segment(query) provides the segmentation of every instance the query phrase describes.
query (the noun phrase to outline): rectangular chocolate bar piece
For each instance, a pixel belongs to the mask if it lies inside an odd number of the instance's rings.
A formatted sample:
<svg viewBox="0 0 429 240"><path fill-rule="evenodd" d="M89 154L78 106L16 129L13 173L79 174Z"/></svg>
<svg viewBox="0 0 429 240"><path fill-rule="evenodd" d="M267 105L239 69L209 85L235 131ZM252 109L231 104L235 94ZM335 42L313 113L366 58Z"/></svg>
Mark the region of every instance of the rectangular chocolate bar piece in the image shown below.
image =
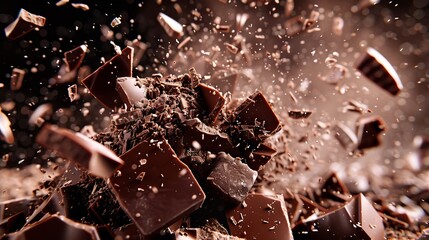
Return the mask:
<svg viewBox="0 0 429 240"><path fill-rule="evenodd" d="M29 12L24 9L21 9L17 18L4 29L6 37L10 38L11 39L15 39L20 37L26 34L31 31L37 27L41 27L45 26L46 18L38 15L33 14Z"/></svg>

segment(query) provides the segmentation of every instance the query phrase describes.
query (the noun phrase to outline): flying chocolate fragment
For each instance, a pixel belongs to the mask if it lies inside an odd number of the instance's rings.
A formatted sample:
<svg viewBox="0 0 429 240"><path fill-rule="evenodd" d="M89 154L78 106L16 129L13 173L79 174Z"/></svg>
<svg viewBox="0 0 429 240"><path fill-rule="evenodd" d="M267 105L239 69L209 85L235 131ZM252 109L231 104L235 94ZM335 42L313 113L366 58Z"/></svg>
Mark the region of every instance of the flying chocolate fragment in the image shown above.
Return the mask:
<svg viewBox="0 0 429 240"><path fill-rule="evenodd" d="M20 37L26 34L32 30L37 27L41 27L45 26L46 18L38 15L33 14L29 12L24 9L21 9L17 18L4 29L6 36L7 37L11 39L15 39Z"/></svg>
<svg viewBox="0 0 429 240"><path fill-rule="evenodd" d="M0 109L0 140L2 140L9 144L13 144L14 142L14 136L11 127L11 123L9 119L1 110L1 107Z"/></svg>
<svg viewBox="0 0 429 240"><path fill-rule="evenodd" d="M39 133L36 139L36 142L44 147L55 151L59 153L59 155L67 159L75 162L86 168L91 173L97 176L106 178L111 176L115 170L125 163L110 150L99 143L79 133L75 133L70 130L58 127L53 125L45 124Z"/></svg>
<svg viewBox="0 0 429 240"><path fill-rule="evenodd" d="M289 110L288 113L289 117L293 119L297 119L308 118L312 113L311 111L307 110Z"/></svg>
<svg viewBox="0 0 429 240"><path fill-rule="evenodd" d="M169 37L180 38L184 34L183 30L183 26L178 22L172 18L163 13L159 13L158 18L157 16L158 21L160 24L162 26Z"/></svg>
<svg viewBox="0 0 429 240"><path fill-rule="evenodd" d="M294 227L293 232L295 238L298 239L353 239L384 240L384 228L382 219L369 201L361 194L359 194L341 208L329 212L320 216L316 216L316 219L310 218L305 220Z"/></svg>
<svg viewBox="0 0 429 240"><path fill-rule="evenodd" d="M379 134L381 134L384 130L385 132L385 124L382 118L378 116L372 116L368 117L364 117L358 120L356 124L356 133L358 140L358 149L365 149L375 147L379 145L380 145Z"/></svg>
<svg viewBox="0 0 429 240"><path fill-rule="evenodd" d="M321 189L322 189L322 196L328 198L332 199L336 201L344 202L350 199L351 197L350 193L347 187L346 186L337 175L336 173L332 173L326 180L323 185Z"/></svg>
<svg viewBox="0 0 429 240"><path fill-rule="evenodd" d="M21 69L15 68L13 68L11 77L10 86L10 87L12 91L15 91L19 90L22 86L22 84L24 79L25 71Z"/></svg>
<svg viewBox="0 0 429 240"><path fill-rule="evenodd" d="M358 139L355 133L349 128L345 125L341 123L338 123L332 127L332 131L335 137L339 142L344 149L348 151L352 151L352 150L356 149L358 143Z"/></svg>
<svg viewBox="0 0 429 240"><path fill-rule="evenodd" d="M227 202L237 204L242 202L247 195L253 185L255 181L257 176L257 172L251 169L245 164L240 161L240 160L232 158L231 156L223 152L217 154L216 165L210 174L207 178L209 185L221 196L219 197Z"/></svg>
<svg viewBox="0 0 429 240"><path fill-rule="evenodd" d="M282 195L270 196L259 194L249 194L243 202L243 203L226 213L228 220L228 225L232 235L248 239L261 240L271 239L284 240L292 240L293 238L288 217L286 206Z"/></svg>
<svg viewBox="0 0 429 240"><path fill-rule="evenodd" d="M247 165L252 169L256 171L260 170L276 153L276 150L275 150L267 145L261 143L251 154L246 160Z"/></svg>
<svg viewBox="0 0 429 240"><path fill-rule="evenodd" d="M116 90L116 79L120 77L132 77L133 55L133 48L128 46L122 50L121 54L117 54L94 72L81 81L88 89L94 97L98 100L105 106L112 109L121 107L124 104L119 94Z"/></svg>
<svg viewBox="0 0 429 240"><path fill-rule="evenodd" d="M125 165L121 168L120 173L110 178L110 185L120 205L136 225L143 235L148 236L158 234L160 230L169 226L177 220L186 216L201 206L205 198L205 195L188 167L178 159L166 140L160 138L147 141L143 141L120 157L125 160Z"/></svg>
<svg viewBox="0 0 429 240"><path fill-rule="evenodd" d="M65 63L68 69L68 71L74 71L78 69L83 61L84 58L86 54L87 48L87 46L86 45L82 45L75 48L64 53L64 55Z"/></svg>
<svg viewBox="0 0 429 240"><path fill-rule="evenodd" d="M358 70L370 80L391 94L396 95L403 89L403 85L401 81L399 76L393 67L383 55L376 50L369 47L366 51L355 64L357 70Z"/></svg>

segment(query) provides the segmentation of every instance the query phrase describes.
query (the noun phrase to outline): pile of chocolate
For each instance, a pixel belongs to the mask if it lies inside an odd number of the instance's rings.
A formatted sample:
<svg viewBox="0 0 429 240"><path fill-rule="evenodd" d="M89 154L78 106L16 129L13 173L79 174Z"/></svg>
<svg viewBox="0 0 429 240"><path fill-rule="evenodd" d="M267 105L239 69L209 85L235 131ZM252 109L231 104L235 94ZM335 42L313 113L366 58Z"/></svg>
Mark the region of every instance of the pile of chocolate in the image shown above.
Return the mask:
<svg viewBox="0 0 429 240"><path fill-rule="evenodd" d="M110 124L104 131L97 133L88 125L79 132L60 126L47 117L52 114L52 105L42 104L30 115L29 124L37 132L36 143L60 160L55 169L57 175L34 191L34 196L0 202L0 239L80 239L84 240L169 239L181 240L226 239L371 239L380 240L390 237L391 231L404 232L403 237L429 240L429 190L422 190L405 183L407 196L401 195L401 204L395 205L387 198L380 197L371 190L360 191L359 186L352 188L335 171L319 181L318 186L298 190L292 186L280 187L281 179L274 176L281 170L293 172L287 164L294 149L277 149L288 144L287 126L266 96L258 89L244 99L231 98L238 75L234 68L215 70L215 62L205 57L195 58L194 67L179 75L157 73L144 77L137 77L133 72L147 46L136 40L128 43L123 49L111 42L116 54L91 73L87 72L80 81L86 88L82 94L75 83L67 89L72 102L89 93L105 108L111 110ZM344 110L362 114L355 122L355 130L340 122L329 127L320 122L318 126L323 129L329 128L342 147L353 156L363 155L366 150L381 145L380 135L386 131L386 124L380 116L363 114L372 111L364 104L350 99ZM368 47L355 64L355 69L381 89L395 97L403 88L401 80L393 67L385 57L375 49ZM64 62L57 75L50 80L52 85L73 81L81 70L88 46L82 45L64 53ZM22 9L16 19L4 30L9 39L16 39L39 27L43 27L46 19ZM311 11L309 17L298 16L288 19L285 25L287 35L317 31L319 12ZM157 20L169 37L182 38L178 50L191 42L191 37L184 38L183 26L164 13L160 13ZM416 172L429 166L428 159L429 140L416 136L414 162L410 163ZM224 44L230 53L251 62L252 58L243 36L237 34L234 42ZM8 116L0 109L0 140L10 144L14 143L14 136ZM344 77L347 68L334 62L329 67L330 73L320 79L334 86ZM313 111L304 109L289 109L284 116L294 120L308 119ZM25 71L14 67L11 77L11 90L21 89ZM250 15L242 14L237 16L237 32L241 30ZM340 18L335 20L334 33L340 35L344 21ZM289 0L284 5L287 18L292 14L294 2ZM216 31L229 32L231 27L217 24ZM112 28L121 24L121 17L115 17L110 24ZM88 11L88 5L74 3L73 7ZM68 1L58 1L57 6L65 5ZM208 70L201 75L196 69ZM307 142L305 136L298 141ZM357 5L355 10L366 7ZM182 59L192 59L190 55Z"/></svg>

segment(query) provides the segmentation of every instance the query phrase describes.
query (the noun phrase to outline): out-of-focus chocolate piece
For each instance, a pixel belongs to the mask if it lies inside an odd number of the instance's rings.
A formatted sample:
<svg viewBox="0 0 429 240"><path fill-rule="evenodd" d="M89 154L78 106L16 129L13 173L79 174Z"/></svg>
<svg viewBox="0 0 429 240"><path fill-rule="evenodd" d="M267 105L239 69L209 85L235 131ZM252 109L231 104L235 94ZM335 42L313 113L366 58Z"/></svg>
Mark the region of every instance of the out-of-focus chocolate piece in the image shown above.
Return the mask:
<svg viewBox="0 0 429 240"><path fill-rule="evenodd" d="M365 117L358 120L356 124L356 130L358 141L358 149L365 149L375 147L379 145L380 145L379 134L381 134L384 130L385 132L385 124L381 117L377 116L368 116L370 117Z"/></svg>
<svg viewBox="0 0 429 240"><path fill-rule="evenodd" d="M175 240L206 240L210 239L217 240L245 240L242 238L236 237L234 236L226 235L216 231L209 231L205 229L201 228L186 228L188 229L179 230L175 232Z"/></svg>
<svg viewBox="0 0 429 240"><path fill-rule="evenodd" d="M293 239L285 203L282 195L270 196L259 194L249 194L246 198L240 205L226 213L231 234L235 236L242 237L246 239L263 240L270 239L285 240L289 240Z"/></svg>
<svg viewBox="0 0 429 240"><path fill-rule="evenodd" d="M310 13L309 17L304 20L303 26L303 30L308 30L310 33L310 28L312 28L317 22L319 18L320 14L318 11L314 10L313 9Z"/></svg>
<svg viewBox="0 0 429 240"><path fill-rule="evenodd" d="M292 36L297 34L303 31L304 21L304 17L299 15L300 16L296 16L289 19L285 21L284 27L288 36Z"/></svg>
<svg viewBox="0 0 429 240"><path fill-rule="evenodd" d="M255 93L250 96L234 110L235 119L239 125L246 125L253 126L257 123L261 126L262 130L265 134L270 134L278 130L280 126L280 122L269 103L264 96L260 91L256 91Z"/></svg>
<svg viewBox="0 0 429 240"><path fill-rule="evenodd" d="M82 45L75 48L64 53L64 55L65 63L69 71L74 71L78 69L82 63L86 54L87 48L87 46L86 45Z"/></svg>
<svg viewBox="0 0 429 240"><path fill-rule="evenodd" d="M77 86L78 85L74 84L68 88L68 95L70 99L71 103L72 102L79 99L79 95L78 93Z"/></svg>
<svg viewBox="0 0 429 240"><path fill-rule="evenodd" d="M233 93L238 79L238 74L234 72L229 72L221 70L214 73L213 75L207 83L213 86L221 92L223 93L227 93L228 92Z"/></svg>
<svg viewBox="0 0 429 240"><path fill-rule="evenodd" d="M429 228L426 228L421 231L421 236L416 240L429 240Z"/></svg>
<svg viewBox="0 0 429 240"><path fill-rule="evenodd" d="M342 35L344 25L344 21L343 18L339 17L334 17L333 20L332 25L333 23L332 28L332 30L334 34L340 36L338 35Z"/></svg>
<svg viewBox="0 0 429 240"><path fill-rule="evenodd" d="M277 151L265 144L259 144L259 146L250 154L252 155L245 159L247 164L252 170L258 171L277 153L275 152Z"/></svg>
<svg viewBox="0 0 429 240"><path fill-rule="evenodd" d="M223 152L219 152L217 156L216 163L215 167L207 178L209 184L220 196L219 198L229 203L237 204L243 201L252 187L255 181L258 174L248 166L237 159L232 158L231 156Z"/></svg>
<svg viewBox="0 0 429 240"><path fill-rule="evenodd" d="M36 139L36 142L46 148L56 151L58 154L67 159L75 162L87 169L90 173L103 178L110 177L124 162L109 149L97 142L82 135L82 134L73 132L67 129L57 127L53 125L45 124L39 133Z"/></svg>
<svg viewBox="0 0 429 240"><path fill-rule="evenodd" d="M291 225L292 229L293 228L295 224L299 219L300 215L302 211L303 203L301 199L298 194L294 193L287 193L289 194L284 194L285 203L288 213L289 221Z"/></svg>
<svg viewBox="0 0 429 240"><path fill-rule="evenodd" d="M225 99L221 94L219 91L212 87L208 86L204 84L199 84L197 88L201 95L203 100L206 107L206 110L208 114L208 118L210 123L214 123L216 120L221 110L225 103Z"/></svg>
<svg viewBox="0 0 429 240"><path fill-rule="evenodd" d="M346 104L344 108L343 107L343 112L347 111L356 112L361 114L365 113L369 113L373 111L371 110L370 110L368 106L363 103L360 102L355 100L349 100Z"/></svg>
<svg viewBox="0 0 429 240"><path fill-rule="evenodd" d="M191 42L192 38L189 36L187 37L181 42L179 44L177 48L177 49L181 49L190 42Z"/></svg>
<svg viewBox="0 0 429 240"><path fill-rule="evenodd" d="M46 103L37 107L31 115L28 122L30 126L35 126L35 125L40 127L45 121L45 118L48 118L53 112L53 108L51 104L50 103Z"/></svg>
<svg viewBox="0 0 429 240"><path fill-rule="evenodd" d="M111 22L110 24L112 28L113 28L121 24L121 17L115 17Z"/></svg>
<svg viewBox="0 0 429 240"><path fill-rule="evenodd" d="M147 92L146 86L139 84L138 83L136 78L130 77L121 77L116 80L117 81L116 86L116 91L118 92L121 99L128 107L131 107L142 99L146 97L146 90Z"/></svg>
<svg viewBox="0 0 429 240"><path fill-rule="evenodd" d="M364 9L368 8L377 4L381 1L379 0L360 0L357 4L352 6L351 8L351 12L354 13L356 13Z"/></svg>
<svg viewBox="0 0 429 240"><path fill-rule="evenodd" d="M15 233L8 235L8 240L35 239L65 240L100 240L96 228L92 226L76 222L73 221L63 216L57 215L47 215L37 222L27 226Z"/></svg>
<svg viewBox="0 0 429 240"><path fill-rule="evenodd" d="M300 199L302 203L302 205L300 208L300 218L307 218L312 215L322 213L327 211L328 210L324 208L314 201L300 194L298 194L298 196Z"/></svg>
<svg viewBox="0 0 429 240"><path fill-rule="evenodd" d="M294 9L295 3L294 5L294 0L287 0L285 3L285 17L287 17L291 16L292 13Z"/></svg>
<svg viewBox="0 0 429 240"><path fill-rule="evenodd" d="M37 200L36 198L24 197L26 198L22 198L16 199L0 202L0 222L1 222L7 218L8 218L21 212L24 212L29 213L34 206Z"/></svg>
<svg viewBox="0 0 429 240"><path fill-rule="evenodd" d="M144 43L138 40L139 39L135 39L132 41L127 41L127 46L133 47L134 49L133 63L133 67L135 67L139 65L140 61L143 57L144 53L145 53L148 46Z"/></svg>
<svg viewBox="0 0 429 240"><path fill-rule="evenodd" d="M162 26L169 37L179 38L183 36L184 32L183 30L183 26L178 22L172 18L163 13L159 13L157 19L161 26Z"/></svg>
<svg viewBox="0 0 429 240"><path fill-rule="evenodd" d="M357 148L358 140L357 136L356 135L350 128L345 125L341 123L336 123L332 128L332 132L343 148L348 151L351 151Z"/></svg>
<svg viewBox="0 0 429 240"><path fill-rule="evenodd" d="M14 142L14 136L11 127L11 123L9 119L0 109L0 140L4 141L9 144L13 144Z"/></svg>
<svg viewBox="0 0 429 240"><path fill-rule="evenodd" d="M248 13L238 13L240 14L236 14L236 28L237 32L240 32L242 30L250 16Z"/></svg>
<svg viewBox="0 0 429 240"><path fill-rule="evenodd" d="M231 154L233 156L238 156L238 152L236 151L229 138L225 133L220 132L214 128L208 126L201 122L199 119L195 118L196 119L190 119L185 121L185 131L183 131L183 144L187 147L192 147L194 141L198 142L201 147L200 151L201 150L205 151L209 151L213 153L224 152Z"/></svg>
<svg viewBox="0 0 429 240"><path fill-rule="evenodd" d="M12 233L17 231L23 227L26 221L26 215L24 211L21 211L17 213L2 220L0 220L0 239L4 239L1 237L7 234Z"/></svg>
<svg viewBox="0 0 429 240"><path fill-rule="evenodd" d="M425 136L421 136L419 135L414 137L413 142L413 150L407 157L407 163L409 168L414 171L418 171L422 170L427 169L429 168L429 138Z"/></svg>
<svg viewBox="0 0 429 240"><path fill-rule="evenodd" d="M60 1L56 2L56 6L62 6L68 3L70 1L68 0L58 0Z"/></svg>
<svg viewBox="0 0 429 240"><path fill-rule="evenodd" d="M358 70L365 76L380 87L387 91L392 95L396 95L403 89L403 85L398 74L397 73L394 68L383 55L376 50L372 48L367 48L366 51L355 64L357 70Z"/></svg>
<svg viewBox="0 0 429 240"><path fill-rule="evenodd" d="M70 4L73 5L71 6L77 9L80 9L84 11L88 11L90 9L88 5L87 4L79 3L74 3Z"/></svg>
<svg viewBox="0 0 429 240"><path fill-rule="evenodd" d="M297 119L308 118L312 113L311 111L305 110L289 110L288 112L288 116L293 119Z"/></svg>
<svg viewBox="0 0 429 240"><path fill-rule="evenodd" d="M335 64L334 66L330 67L329 72L324 76L322 76L320 77L322 81L326 82L332 85L338 85L344 78L347 74L348 73L348 69L344 66L340 64Z"/></svg>
<svg viewBox="0 0 429 240"><path fill-rule="evenodd" d="M38 15L33 14L29 12L24 9L21 9L17 18L4 29L6 37L10 38L11 39L15 39L20 37L26 34L32 30L37 27L41 27L45 26L46 18Z"/></svg>
<svg viewBox="0 0 429 240"><path fill-rule="evenodd" d="M13 68L12 71L10 85L10 87L12 91L16 91L20 89L21 89L25 74L25 71L21 69L15 68Z"/></svg>
<svg viewBox="0 0 429 240"><path fill-rule="evenodd" d="M316 216L316 219L310 218L305 220L294 227L293 231L295 239L346 239L351 238L353 239L384 240L384 228L382 219L369 201L361 194L359 194L341 208L334 210L324 215Z"/></svg>
<svg viewBox="0 0 429 240"><path fill-rule="evenodd" d="M134 51L132 47L127 47L121 51L123 53L115 55L115 56L100 67L94 72L81 81L86 86L93 96L99 100L103 105L112 109L121 107L124 104L119 94L116 90L116 79L120 77L132 77L133 55L133 51Z"/></svg>
<svg viewBox="0 0 429 240"><path fill-rule="evenodd" d="M326 180L323 185L321 189L322 191L322 197L324 197L332 199L336 201L344 202L348 201L352 197L347 187L346 186L337 175L336 173L332 173Z"/></svg>
<svg viewBox="0 0 429 240"><path fill-rule="evenodd" d="M120 157L125 160L125 165L121 168L120 173L110 178L110 185L119 203L123 209L129 216L144 236L150 236L159 233L160 230L167 227L179 219L184 217L200 207L205 198L205 195L188 167L177 158L168 143L163 139L152 139L149 141L143 141Z"/></svg>

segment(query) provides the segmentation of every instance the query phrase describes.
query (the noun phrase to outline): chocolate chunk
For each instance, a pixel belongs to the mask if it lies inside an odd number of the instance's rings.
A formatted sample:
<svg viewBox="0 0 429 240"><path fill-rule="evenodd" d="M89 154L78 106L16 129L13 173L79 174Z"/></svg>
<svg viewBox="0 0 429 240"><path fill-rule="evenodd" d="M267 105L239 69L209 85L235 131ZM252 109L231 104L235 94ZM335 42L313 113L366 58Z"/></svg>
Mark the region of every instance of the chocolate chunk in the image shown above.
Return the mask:
<svg viewBox="0 0 429 240"><path fill-rule="evenodd" d="M133 47L127 47L123 49L121 54L117 54L94 72L81 81L86 86L93 96L99 100L103 105L112 109L121 107L124 104L119 94L116 90L116 79L120 77L132 77L133 55Z"/></svg>
<svg viewBox="0 0 429 240"><path fill-rule="evenodd" d="M387 91L393 95L397 95L403 88L403 86L399 76L393 67L388 61L385 57L376 50L372 48L367 48L366 52L361 57L356 63L356 69L360 71L361 73L380 87Z"/></svg>
<svg viewBox="0 0 429 240"><path fill-rule="evenodd" d="M199 228L186 228L188 229L179 230L175 232L175 240L204 240L208 239L225 240L243 240L243 238L239 238L234 236L230 236L216 231L209 231L205 229Z"/></svg>
<svg viewBox="0 0 429 240"><path fill-rule="evenodd" d="M11 90L13 91L17 91L17 90L21 89L24 78L25 72L24 70L16 68L13 68L11 77L10 86Z"/></svg>
<svg viewBox="0 0 429 240"><path fill-rule="evenodd" d="M162 139L152 139L149 141L143 141L120 157L125 160L125 164L117 175L110 178L110 183L112 190L124 211L126 212L144 236L148 236L158 234L160 230L167 227L179 219L184 217L200 207L205 198L204 193L195 179L188 167L184 164L175 156L174 152L166 141Z"/></svg>
<svg viewBox="0 0 429 240"><path fill-rule="evenodd" d="M110 150L104 146L97 142L82 135L82 134L73 132L69 130L52 125L45 124L39 133L36 139L36 142L46 148L56 151L58 154L67 159L75 162L86 168L90 173L100 177L110 177L116 169L123 165L123 161Z"/></svg>
<svg viewBox="0 0 429 240"><path fill-rule="evenodd" d="M252 169L258 171L276 154L276 150L275 150L268 146L264 144L260 144L251 154L246 160L247 165Z"/></svg>
<svg viewBox="0 0 429 240"><path fill-rule="evenodd" d="M146 94L147 90L145 86L140 84L138 84L137 79L132 77L122 77L117 79L116 87L116 91L118 92L121 99L128 107L129 108L131 107L142 99L146 97Z"/></svg>
<svg viewBox="0 0 429 240"><path fill-rule="evenodd" d="M213 153L224 152L228 153L233 156L238 156L238 152L234 148L228 136L224 133L220 132L214 128L208 126L201 122L199 119L195 118L196 119L190 119L185 121L185 131L183 131L183 144L187 147L193 147L193 143L194 141L198 142L201 147L200 150L209 151Z"/></svg>
<svg viewBox="0 0 429 240"><path fill-rule="evenodd" d="M349 128L345 125L341 123L338 123L332 127L332 131L335 137L339 142L344 149L348 151L352 151L356 149L358 142L358 140L356 134Z"/></svg>
<svg viewBox="0 0 429 240"><path fill-rule="evenodd" d="M86 45L82 45L80 46L75 48L64 53L64 55L65 63L68 69L68 71L74 71L78 69L82 63L85 56L86 55L87 47Z"/></svg>
<svg viewBox="0 0 429 240"><path fill-rule="evenodd" d="M305 110L289 110L288 112L288 116L293 119L297 119L308 118L312 113L311 111Z"/></svg>
<svg viewBox="0 0 429 240"><path fill-rule="evenodd" d="M237 204L243 201L252 187L255 181L257 176L257 172L251 169L245 164L241 163L240 159L234 159L229 155L223 152L217 154L216 165L210 174L207 178L209 185L220 195L219 198L231 203Z"/></svg>
<svg viewBox="0 0 429 240"><path fill-rule="evenodd" d="M79 99L79 95L77 91L79 90L77 90L77 86L78 85L74 84L68 88L68 94L71 102L72 102Z"/></svg>
<svg viewBox="0 0 429 240"><path fill-rule="evenodd" d="M350 193L347 187L346 186L337 175L336 173L332 173L326 180L323 185L321 189L322 189L322 197L324 197L332 199L336 201L344 202L349 200L351 197Z"/></svg>
<svg viewBox="0 0 429 240"><path fill-rule="evenodd" d="M356 239L361 239L384 240L384 228L382 219L367 199L361 194L359 194L341 208L334 210L324 215L318 216L316 219L312 220L312 218L305 220L294 227L293 232L295 239L345 239L349 238Z"/></svg>
<svg viewBox="0 0 429 240"><path fill-rule="evenodd" d="M37 200L36 198L31 198L25 197L27 198L22 198L10 200L2 202L0 202L0 222L1 222L6 219L21 212L24 212L29 213L34 206Z"/></svg>
<svg viewBox="0 0 429 240"><path fill-rule="evenodd" d="M385 124L381 117L377 116L371 116L369 117L365 117L358 120L357 123L356 129L358 140L358 149L365 149L375 147L381 144L378 136L384 131L385 131Z"/></svg>
<svg viewBox="0 0 429 240"><path fill-rule="evenodd" d="M4 141L9 144L13 144L14 142L14 136L11 127L11 123L8 117L2 112L1 113L1 108L0 111L0 140Z"/></svg>
<svg viewBox="0 0 429 240"><path fill-rule="evenodd" d="M208 114L208 118L210 123L215 123L216 120L221 110L225 103L225 99L218 90L204 84L199 84L197 88L201 95L203 100L206 107L206 110Z"/></svg>
<svg viewBox="0 0 429 240"><path fill-rule="evenodd" d="M127 41L127 46L134 48L133 64L133 68L134 67L138 66L140 62L143 57L144 53L145 53L148 46L146 44L142 42L137 39L136 39L132 41Z"/></svg>
<svg viewBox="0 0 429 240"><path fill-rule="evenodd" d="M170 17L163 13L159 13L157 19L161 26L162 26L169 37L180 38L184 34L183 30L183 26L178 22Z"/></svg>
<svg viewBox="0 0 429 240"><path fill-rule="evenodd" d="M99 238L97 231L95 227L75 222L63 216L57 215L47 215L37 222L27 226L18 232L8 235L9 239L41 239L64 240L77 240L75 239L84 240L98 240Z"/></svg>
<svg viewBox="0 0 429 240"><path fill-rule="evenodd" d="M260 194L249 194L242 204L231 210L226 213L228 220L228 224L232 235L248 239L263 240L270 239L289 240L293 239L285 203L282 195L272 196L268 196Z"/></svg>
<svg viewBox="0 0 429 240"><path fill-rule="evenodd" d="M271 134L276 131L278 131L280 127L280 123L278 118L274 112L272 108L264 96L260 91L256 91L253 95L249 96L246 100L237 107L234 112L236 122L240 125L259 126L262 128L262 135Z"/></svg>
<svg viewBox="0 0 429 240"><path fill-rule="evenodd" d="M44 17L30 13L24 9L21 9L17 18L4 29L7 38L14 39L21 37L31 31L35 28L38 27L42 27L45 25L46 19Z"/></svg>

